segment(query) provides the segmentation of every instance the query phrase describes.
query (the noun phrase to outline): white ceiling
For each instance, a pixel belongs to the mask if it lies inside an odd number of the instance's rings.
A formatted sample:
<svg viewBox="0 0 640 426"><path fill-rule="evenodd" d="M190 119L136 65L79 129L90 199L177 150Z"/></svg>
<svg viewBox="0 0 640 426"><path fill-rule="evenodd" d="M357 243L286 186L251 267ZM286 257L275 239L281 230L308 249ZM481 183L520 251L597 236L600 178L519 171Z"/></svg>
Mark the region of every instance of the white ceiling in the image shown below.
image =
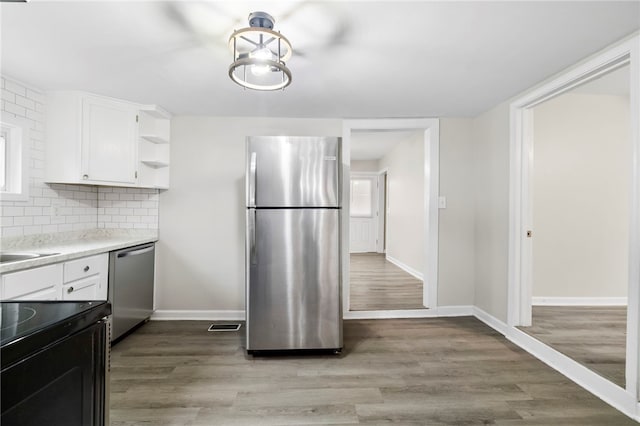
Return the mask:
<svg viewBox="0 0 640 426"><path fill-rule="evenodd" d="M407 131L389 131L384 130L380 131L352 131L350 140L351 150L351 160L378 160L383 157L392 150L398 144L404 141L414 138L420 133L424 133L424 131L409 130Z"/></svg>
<svg viewBox="0 0 640 426"><path fill-rule="evenodd" d="M144 103L156 103L176 114L239 116L339 117L346 118L391 117L474 116L640 28L640 1L492 2L307 1L111 2L60 2L31 0L27 3L1 3L1 73L43 89L79 89ZM293 84L283 92L255 92L237 87L227 76L231 56L226 43L232 30L246 26L246 15L260 9L275 16L276 26L293 44L294 56L288 64L293 74Z"/></svg>

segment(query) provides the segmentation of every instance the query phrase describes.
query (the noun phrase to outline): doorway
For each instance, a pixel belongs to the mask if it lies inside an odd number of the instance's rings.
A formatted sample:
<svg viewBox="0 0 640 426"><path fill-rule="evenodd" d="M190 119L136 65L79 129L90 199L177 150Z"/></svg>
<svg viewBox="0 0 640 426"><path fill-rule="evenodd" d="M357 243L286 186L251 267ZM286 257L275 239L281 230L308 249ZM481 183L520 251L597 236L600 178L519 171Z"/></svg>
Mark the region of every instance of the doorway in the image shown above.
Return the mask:
<svg viewBox="0 0 640 426"><path fill-rule="evenodd" d="M542 85L511 103L510 191L508 309L507 335L515 342L607 402L617 406L627 406L638 401L639 333L638 319L640 288L640 188L637 183L640 175L640 141L638 112L640 108L640 66L637 39L630 39L581 63L564 74ZM531 326L532 320L533 239L535 239L532 180L534 157L534 108L573 89L621 68L630 65L629 88L630 126L630 154L627 159L627 165L630 176L628 195L628 232L626 284L628 299L628 308L626 316L625 359L625 382L623 387L615 383L554 348L520 329ZM580 221L581 217L577 216L573 220Z"/></svg>
<svg viewBox="0 0 640 426"><path fill-rule="evenodd" d="M350 259L351 265L350 288L350 311L380 311L424 309L423 300L423 253L424 183L424 165L422 161L424 146L424 130L404 130L400 131L354 131L351 135L350 220ZM391 184L386 185L387 176Z"/></svg>
<svg viewBox="0 0 640 426"><path fill-rule="evenodd" d="M375 309L354 310L351 304L351 239L357 240L356 235L352 235L352 226L356 228L356 221L364 218L351 217L351 205L343 205L343 212L343 310L345 318L392 318L432 316L434 312L428 310L437 307L437 292L438 202L438 150L439 140L438 119L383 119L381 120L351 120L345 122L343 130L343 162L344 170L343 191L345 200L352 200L352 189L360 192L353 199L372 207L372 214L378 214L368 228L374 231L377 238L368 240L367 253L353 253L379 257L420 283L418 279L406 271L411 269L410 263L404 264L404 268L389 262L389 253L393 251L394 232L390 231L394 206L393 185L394 171L381 165L377 162L375 167L364 170L356 160L352 164L352 138L359 133L407 132L418 136L422 151L417 160L422 166L421 175L418 179L421 186L419 201L421 205L417 220L410 221L414 224L411 254L419 261L409 260L420 268L413 271L420 274L424 283L418 291L413 306L405 308L399 308L392 306L380 306ZM353 188L352 177L357 180L370 179L371 185L358 181L359 188ZM371 194L366 201L361 201L365 193ZM355 206L356 212L363 212L362 206ZM383 216L380 221L380 209L388 216ZM372 191L364 191L369 187Z"/></svg>
<svg viewBox="0 0 640 426"><path fill-rule="evenodd" d="M531 284L532 325L521 329L621 387L625 386L625 363L629 246L629 209L631 186L631 156L629 98L629 65L612 71L532 108L533 134L532 140L533 166L530 173L532 223Z"/></svg>

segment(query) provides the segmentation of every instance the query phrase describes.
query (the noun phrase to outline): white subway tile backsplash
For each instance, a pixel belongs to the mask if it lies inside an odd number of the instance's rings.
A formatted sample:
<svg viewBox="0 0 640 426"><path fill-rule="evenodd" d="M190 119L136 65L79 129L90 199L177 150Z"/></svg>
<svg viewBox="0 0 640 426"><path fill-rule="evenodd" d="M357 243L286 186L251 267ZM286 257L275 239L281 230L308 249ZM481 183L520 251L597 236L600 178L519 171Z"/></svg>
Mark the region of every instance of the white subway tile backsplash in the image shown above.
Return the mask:
<svg viewBox="0 0 640 426"><path fill-rule="evenodd" d="M35 111L36 106L35 105L35 101L20 95L15 95L15 103L20 106L22 106L28 109Z"/></svg>
<svg viewBox="0 0 640 426"><path fill-rule="evenodd" d="M41 104L42 106L45 102L45 98L44 94L35 91L27 88L26 91L26 97L32 100L37 103Z"/></svg>
<svg viewBox="0 0 640 426"><path fill-rule="evenodd" d="M16 104L5 100L4 109L4 111L8 112L20 117L25 117L26 115L26 109Z"/></svg>
<svg viewBox="0 0 640 426"><path fill-rule="evenodd" d="M23 227L24 231L24 235L30 235L42 233L42 226L40 225L33 225L31 226L25 226Z"/></svg>
<svg viewBox="0 0 640 426"><path fill-rule="evenodd" d="M23 96L27 96L26 92L28 92L26 88L20 84L11 80L8 80L3 78L4 84L4 88L9 91L15 94L17 94Z"/></svg>
<svg viewBox="0 0 640 426"><path fill-rule="evenodd" d="M28 207L24 208L24 215L27 216L40 216L44 214L43 211L42 207Z"/></svg>
<svg viewBox="0 0 640 426"><path fill-rule="evenodd" d="M34 219L34 224L39 225L49 225L51 222L51 218L46 216L36 216Z"/></svg>
<svg viewBox="0 0 640 426"><path fill-rule="evenodd" d="M13 93L5 89L2 89L1 94L2 95L0 95L3 101L12 102L10 103L15 103L16 96L15 93Z"/></svg>

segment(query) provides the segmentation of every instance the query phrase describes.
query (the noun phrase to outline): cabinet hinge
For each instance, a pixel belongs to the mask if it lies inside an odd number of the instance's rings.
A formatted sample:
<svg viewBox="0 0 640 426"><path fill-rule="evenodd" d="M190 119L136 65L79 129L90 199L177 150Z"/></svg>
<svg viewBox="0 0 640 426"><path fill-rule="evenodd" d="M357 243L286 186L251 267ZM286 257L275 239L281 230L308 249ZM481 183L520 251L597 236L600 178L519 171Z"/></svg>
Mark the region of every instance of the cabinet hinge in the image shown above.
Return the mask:
<svg viewBox="0 0 640 426"><path fill-rule="evenodd" d="M136 115L136 122L139 122L139 117L140 116Z"/></svg>

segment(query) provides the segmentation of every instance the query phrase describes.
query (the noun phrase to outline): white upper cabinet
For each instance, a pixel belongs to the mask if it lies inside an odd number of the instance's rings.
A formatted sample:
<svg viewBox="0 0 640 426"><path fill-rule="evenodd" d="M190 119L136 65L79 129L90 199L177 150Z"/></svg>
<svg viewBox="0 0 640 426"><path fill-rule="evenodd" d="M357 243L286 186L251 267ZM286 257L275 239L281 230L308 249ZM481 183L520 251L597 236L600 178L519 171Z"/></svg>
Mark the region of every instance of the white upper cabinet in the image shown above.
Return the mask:
<svg viewBox="0 0 640 426"><path fill-rule="evenodd" d="M107 183L136 184L137 108L128 103L119 101L91 96L84 96L82 102L82 179L93 182L97 181Z"/></svg>
<svg viewBox="0 0 640 426"><path fill-rule="evenodd" d="M55 91L47 93L46 133L46 182L153 188L168 188L169 145L169 131L170 115L156 106L141 105L125 101L77 91Z"/></svg>

